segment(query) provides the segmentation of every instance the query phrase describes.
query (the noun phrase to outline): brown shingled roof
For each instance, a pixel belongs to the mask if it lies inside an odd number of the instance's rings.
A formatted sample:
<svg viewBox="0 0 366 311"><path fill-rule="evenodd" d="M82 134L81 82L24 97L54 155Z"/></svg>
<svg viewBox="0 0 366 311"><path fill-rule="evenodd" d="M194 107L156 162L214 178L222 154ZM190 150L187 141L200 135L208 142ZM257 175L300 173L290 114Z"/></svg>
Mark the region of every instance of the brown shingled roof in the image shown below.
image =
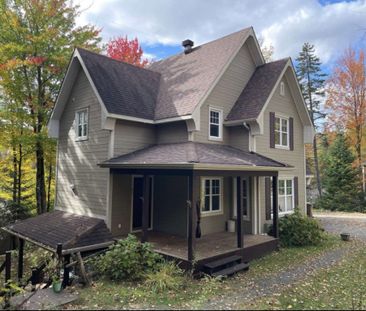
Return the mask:
<svg viewBox="0 0 366 311"><path fill-rule="evenodd" d="M56 249L58 242L62 244L64 250L76 248L109 242L113 243L113 238L104 221L100 219L68 213L61 211L54 211L23 220L18 221L4 228L12 233L21 235L35 242L52 249Z"/></svg>
<svg viewBox="0 0 366 311"><path fill-rule="evenodd" d="M243 151L226 145L198 143L194 142L187 142L183 143L175 143L154 145L137 151L108 160L100 164L103 167L114 167L130 165L131 166L135 165L168 164L191 164L195 163L225 165L239 165L252 167L261 166L281 168L282 167L289 167L289 165L268 158L256 153Z"/></svg>
<svg viewBox="0 0 366 311"><path fill-rule="evenodd" d="M258 67L254 73L231 110L226 119L226 121L256 119L262 110L282 71L289 60L289 58L285 58L280 60L268 63Z"/></svg>

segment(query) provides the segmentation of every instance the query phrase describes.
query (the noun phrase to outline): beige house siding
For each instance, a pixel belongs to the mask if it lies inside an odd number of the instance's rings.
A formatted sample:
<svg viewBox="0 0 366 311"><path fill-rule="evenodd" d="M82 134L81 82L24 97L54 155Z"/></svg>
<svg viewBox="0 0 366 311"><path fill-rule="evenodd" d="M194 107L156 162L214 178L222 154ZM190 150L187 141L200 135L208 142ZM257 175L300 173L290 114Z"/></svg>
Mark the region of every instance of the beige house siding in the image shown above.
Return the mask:
<svg viewBox="0 0 366 311"><path fill-rule="evenodd" d="M256 137L256 152L274 159L288 164L294 166L294 170L283 172L279 172L279 178L287 176L290 177L298 176L299 207L301 210L305 210L305 182L304 159L304 150L303 127L285 77L281 80L285 83L285 96L280 96L280 86L277 88L264 113L264 134ZM281 115L294 118L294 149L293 151L274 148L270 148L269 133L269 112L274 112ZM260 202L262 223L265 223L264 190L264 178L260 178Z"/></svg>
<svg viewBox="0 0 366 311"><path fill-rule="evenodd" d="M219 142L209 140L209 107L215 107L223 110L223 120L225 119L247 83L254 72L256 67L246 43L240 50L219 81L201 108L200 115L201 126L200 131L194 134L194 140L200 142L224 143L228 145L229 135L229 131L225 126L223 129L223 141Z"/></svg>
<svg viewBox="0 0 366 311"><path fill-rule="evenodd" d="M188 141L188 135L186 123L185 121L180 121L178 122L177 122L162 124L156 126L157 138L157 143L159 144L172 143L184 142Z"/></svg>
<svg viewBox="0 0 366 311"><path fill-rule="evenodd" d="M117 120L115 125L114 138L114 156L118 156L132 152L146 147L152 145L156 143L156 137L154 125L141 123L122 120Z"/></svg>
<svg viewBox="0 0 366 311"><path fill-rule="evenodd" d="M229 135L229 137L228 144L235 148L245 151L249 151L249 131L243 126L235 126L233 127L229 127L227 128Z"/></svg>
<svg viewBox="0 0 366 311"><path fill-rule="evenodd" d="M107 159L110 132L106 130L101 130L101 108L85 74L80 70L69 99L60 121L60 132L58 144L58 155L57 190L55 206L56 209L75 213L79 214L105 218L106 214L107 182L109 173L108 169L98 167L97 164ZM75 112L83 108L88 108L89 125L88 134L88 139L84 141L75 141ZM71 185L75 185L75 190L72 192Z"/></svg>

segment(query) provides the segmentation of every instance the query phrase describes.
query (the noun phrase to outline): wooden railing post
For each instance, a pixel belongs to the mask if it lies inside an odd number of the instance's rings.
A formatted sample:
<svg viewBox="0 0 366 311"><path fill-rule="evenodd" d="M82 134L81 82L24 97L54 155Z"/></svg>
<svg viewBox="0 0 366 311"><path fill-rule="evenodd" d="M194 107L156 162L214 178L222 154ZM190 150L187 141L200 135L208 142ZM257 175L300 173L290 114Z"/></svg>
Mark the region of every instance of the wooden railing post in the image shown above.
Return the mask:
<svg viewBox="0 0 366 311"><path fill-rule="evenodd" d="M149 215L150 195L150 176L146 175L144 175L143 182L143 198L142 219L142 233L141 242L147 242L148 240L148 235L149 219L150 215Z"/></svg>
<svg viewBox="0 0 366 311"><path fill-rule="evenodd" d="M272 201L273 211L273 234L275 238L278 238L279 237L278 218L278 178L277 176L273 176L272 179L272 195L273 203Z"/></svg>
<svg viewBox="0 0 366 311"><path fill-rule="evenodd" d="M6 251L5 258L5 282L6 282L11 279L11 251Z"/></svg>
<svg viewBox="0 0 366 311"><path fill-rule="evenodd" d="M195 180L193 173L188 176L188 189L187 212L187 221L188 221L187 225L188 255L188 261L192 264L194 263L195 257L195 246L196 242L195 235L194 224L196 224L196 217L195 206L196 200L195 193L197 189L194 188L198 185L196 185Z"/></svg>
<svg viewBox="0 0 366 311"><path fill-rule="evenodd" d="M239 175L236 179L237 185L237 199L236 197L237 203L237 244L238 248L243 248L243 213L242 200L242 196L241 198L242 191L241 186L242 188L241 178Z"/></svg>
<svg viewBox="0 0 366 311"><path fill-rule="evenodd" d="M18 280L20 281L22 279L23 275L23 266L24 248L24 243L25 243L24 239L21 239L20 237L19 241L18 258Z"/></svg>

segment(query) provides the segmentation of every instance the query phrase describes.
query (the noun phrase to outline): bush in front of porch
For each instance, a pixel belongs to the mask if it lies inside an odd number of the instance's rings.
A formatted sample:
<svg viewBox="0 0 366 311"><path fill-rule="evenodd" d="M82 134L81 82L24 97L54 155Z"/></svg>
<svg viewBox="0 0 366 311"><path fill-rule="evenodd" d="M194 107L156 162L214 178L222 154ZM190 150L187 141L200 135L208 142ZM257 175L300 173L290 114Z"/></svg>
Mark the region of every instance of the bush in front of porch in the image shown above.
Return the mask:
<svg viewBox="0 0 366 311"><path fill-rule="evenodd" d="M279 223L279 234L280 242L281 246L285 247L300 246L306 246L317 245L321 244L325 237L324 229L320 225L318 221L312 218L308 217L304 215L296 208L294 213L280 218ZM269 234L273 231L272 226L269 230Z"/></svg>
<svg viewBox="0 0 366 311"><path fill-rule="evenodd" d="M95 260L93 265L98 274L102 276L107 277L113 280L138 280L144 278L146 273L157 271L160 265L163 261L163 258L158 254L154 252L150 243L142 243L133 235L128 235L127 238L119 240L116 244L112 245L106 253L100 256Z"/></svg>

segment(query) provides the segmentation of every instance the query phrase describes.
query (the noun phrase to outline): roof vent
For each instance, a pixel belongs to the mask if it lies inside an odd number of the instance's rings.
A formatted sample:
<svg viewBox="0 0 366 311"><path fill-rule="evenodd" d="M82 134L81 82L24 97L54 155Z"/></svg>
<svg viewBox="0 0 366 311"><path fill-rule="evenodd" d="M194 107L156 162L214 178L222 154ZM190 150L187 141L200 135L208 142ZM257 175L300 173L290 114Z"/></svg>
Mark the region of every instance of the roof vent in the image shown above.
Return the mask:
<svg viewBox="0 0 366 311"><path fill-rule="evenodd" d="M187 39L182 42L182 46L184 47L184 53L187 54L188 54L193 51L192 50L194 43L192 40Z"/></svg>

